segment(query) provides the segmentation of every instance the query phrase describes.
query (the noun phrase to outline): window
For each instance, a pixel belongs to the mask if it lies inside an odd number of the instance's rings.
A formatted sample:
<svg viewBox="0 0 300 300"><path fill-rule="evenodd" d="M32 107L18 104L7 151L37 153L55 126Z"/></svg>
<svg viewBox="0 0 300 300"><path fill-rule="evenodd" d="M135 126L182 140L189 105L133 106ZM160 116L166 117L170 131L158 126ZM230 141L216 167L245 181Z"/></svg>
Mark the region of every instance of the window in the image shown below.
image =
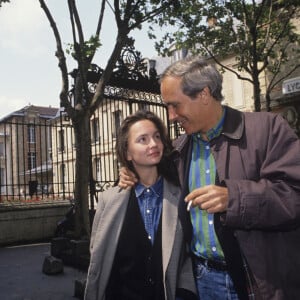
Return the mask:
<svg viewBox="0 0 300 300"><path fill-rule="evenodd" d="M36 134L35 127L32 123L30 126L29 124L27 128L28 132L28 142L31 143L36 143Z"/></svg>
<svg viewBox="0 0 300 300"><path fill-rule="evenodd" d="M113 123L112 134L113 138L116 138L117 132L120 126L121 122L121 112L122 111L118 110L114 112L113 113Z"/></svg>
<svg viewBox="0 0 300 300"><path fill-rule="evenodd" d="M187 49L177 49L173 51L172 54L171 58L171 62L175 62L181 59L186 57L188 53Z"/></svg>
<svg viewBox="0 0 300 300"><path fill-rule="evenodd" d="M3 157L5 153L4 152L4 143L2 142L0 142L0 157Z"/></svg>
<svg viewBox="0 0 300 300"><path fill-rule="evenodd" d="M30 170L36 168L36 152L28 152L28 169Z"/></svg>
<svg viewBox="0 0 300 300"><path fill-rule="evenodd" d="M100 138L99 120L98 118L93 118L91 122L92 122L91 127L92 142L94 143L99 142Z"/></svg>
<svg viewBox="0 0 300 300"><path fill-rule="evenodd" d="M243 81L236 76L235 74L230 74L232 75L231 80L233 96L232 95L233 103L233 107L242 109L241 108L245 107L245 98L243 92L244 91L243 86Z"/></svg>
<svg viewBox="0 0 300 300"><path fill-rule="evenodd" d="M144 102L139 102L138 105L138 109L141 110L149 110L150 106L148 103Z"/></svg>
<svg viewBox="0 0 300 300"><path fill-rule="evenodd" d="M5 172L4 168L0 168L0 186L4 185L5 183L5 173L4 170Z"/></svg>
<svg viewBox="0 0 300 300"><path fill-rule="evenodd" d="M119 175L118 160L116 159L114 159L113 168L113 172L114 180L117 180Z"/></svg>
<svg viewBox="0 0 300 300"><path fill-rule="evenodd" d="M100 181L101 181L101 162L100 158L96 158L94 159L93 170L94 178L97 182Z"/></svg>
<svg viewBox="0 0 300 300"><path fill-rule="evenodd" d="M66 168L65 164L61 164L60 169L61 186L61 187L64 191L65 188L66 178Z"/></svg>
<svg viewBox="0 0 300 300"><path fill-rule="evenodd" d="M6 172L5 174L5 170L4 168L0 168L0 194L4 194L7 193L6 179L5 176Z"/></svg>
<svg viewBox="0 0 300 300"><path fill-rule="evenodd" d="M58 144L59 142L58 149L59 151L63 152L65 148L64 135L64 130L59 130L58 135L59 133L59 137Z"/></svg>

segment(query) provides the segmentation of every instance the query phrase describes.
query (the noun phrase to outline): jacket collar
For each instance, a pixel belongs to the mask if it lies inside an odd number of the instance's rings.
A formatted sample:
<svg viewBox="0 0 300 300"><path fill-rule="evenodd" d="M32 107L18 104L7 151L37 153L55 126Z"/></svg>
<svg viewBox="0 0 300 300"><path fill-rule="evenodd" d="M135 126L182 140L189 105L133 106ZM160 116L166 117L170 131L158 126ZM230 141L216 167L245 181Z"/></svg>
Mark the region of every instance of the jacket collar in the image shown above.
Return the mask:
<svg viewBox="0 0 300 300"><path fill-rule="evenodd" d="M232 139L236 140L241 139L242 136L244 131L245 122L244 118L245 118L243 113L239 111L229 107L226 107L227 112L226 113L225 121L224 122L222 134Z"/></svg>
<svg viewBox="0 0 300 300"><path fill-rule="evenodd" d="M237 110L230 107L226 106L226 114L221 135L223 135L231 139L237 140L241 139L242 136L244 131L245 122L245 118L243 113ZM190 139L191 138L187 134L183 134L174 141L175 152L182 152L182 150L187 143Z"/></svg>

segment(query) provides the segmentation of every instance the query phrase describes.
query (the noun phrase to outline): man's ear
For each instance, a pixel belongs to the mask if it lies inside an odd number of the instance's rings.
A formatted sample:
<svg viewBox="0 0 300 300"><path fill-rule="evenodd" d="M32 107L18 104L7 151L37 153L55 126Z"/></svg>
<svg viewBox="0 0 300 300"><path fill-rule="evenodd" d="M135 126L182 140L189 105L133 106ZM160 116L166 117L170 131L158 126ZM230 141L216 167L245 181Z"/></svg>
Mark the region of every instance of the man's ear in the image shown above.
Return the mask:
<svg viewBox="0 0 300 300"><path fill-rule="evenodd" d="M208 87L205 87L199 94L199 96L203 104L204 105L210 104L209 103L210 99L210 91Z"/></svg>
<svg viewBox="0 0 300 300"><path fill-rule="evenodd" d="M209 96L210 95L210 91L208 87L206 86L202 91L204 95Z"/></svg>

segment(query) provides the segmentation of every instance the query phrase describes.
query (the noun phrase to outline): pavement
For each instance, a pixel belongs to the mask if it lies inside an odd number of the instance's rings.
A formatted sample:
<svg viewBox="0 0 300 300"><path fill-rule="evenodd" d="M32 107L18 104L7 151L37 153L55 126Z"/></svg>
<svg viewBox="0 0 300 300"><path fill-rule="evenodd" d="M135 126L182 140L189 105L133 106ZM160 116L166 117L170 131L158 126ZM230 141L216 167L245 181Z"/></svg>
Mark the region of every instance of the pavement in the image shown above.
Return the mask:
<svg viewBox="0 0 300 300"><path fill-rule="evenodd" d="M0 247L0 300L75 300L80 298L75 297L75 280L82 280L86 278L86 272L77 269L69 266L64 266L64 272L56 275L47 275L42 272L43 263L46 256L50 254L50 243L42 243L38 244L34 244L8 247Z"/></svg>

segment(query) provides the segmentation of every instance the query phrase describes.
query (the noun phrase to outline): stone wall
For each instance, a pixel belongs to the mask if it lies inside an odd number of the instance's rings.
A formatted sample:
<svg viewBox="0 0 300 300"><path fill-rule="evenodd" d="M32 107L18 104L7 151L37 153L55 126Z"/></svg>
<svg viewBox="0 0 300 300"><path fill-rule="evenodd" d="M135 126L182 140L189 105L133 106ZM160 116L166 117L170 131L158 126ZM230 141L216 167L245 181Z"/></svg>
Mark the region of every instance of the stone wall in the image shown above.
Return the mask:
<svg viewBox="0 0 300 300"><path fill-rule="evenodd" d="M17 204L0 204L0 245L6 245L27 242L50 239L53 237L58 221L62 220L70 207L70 201L56 201L55 203L51 202L42 202L26 204L27 203Z"/></svg>

